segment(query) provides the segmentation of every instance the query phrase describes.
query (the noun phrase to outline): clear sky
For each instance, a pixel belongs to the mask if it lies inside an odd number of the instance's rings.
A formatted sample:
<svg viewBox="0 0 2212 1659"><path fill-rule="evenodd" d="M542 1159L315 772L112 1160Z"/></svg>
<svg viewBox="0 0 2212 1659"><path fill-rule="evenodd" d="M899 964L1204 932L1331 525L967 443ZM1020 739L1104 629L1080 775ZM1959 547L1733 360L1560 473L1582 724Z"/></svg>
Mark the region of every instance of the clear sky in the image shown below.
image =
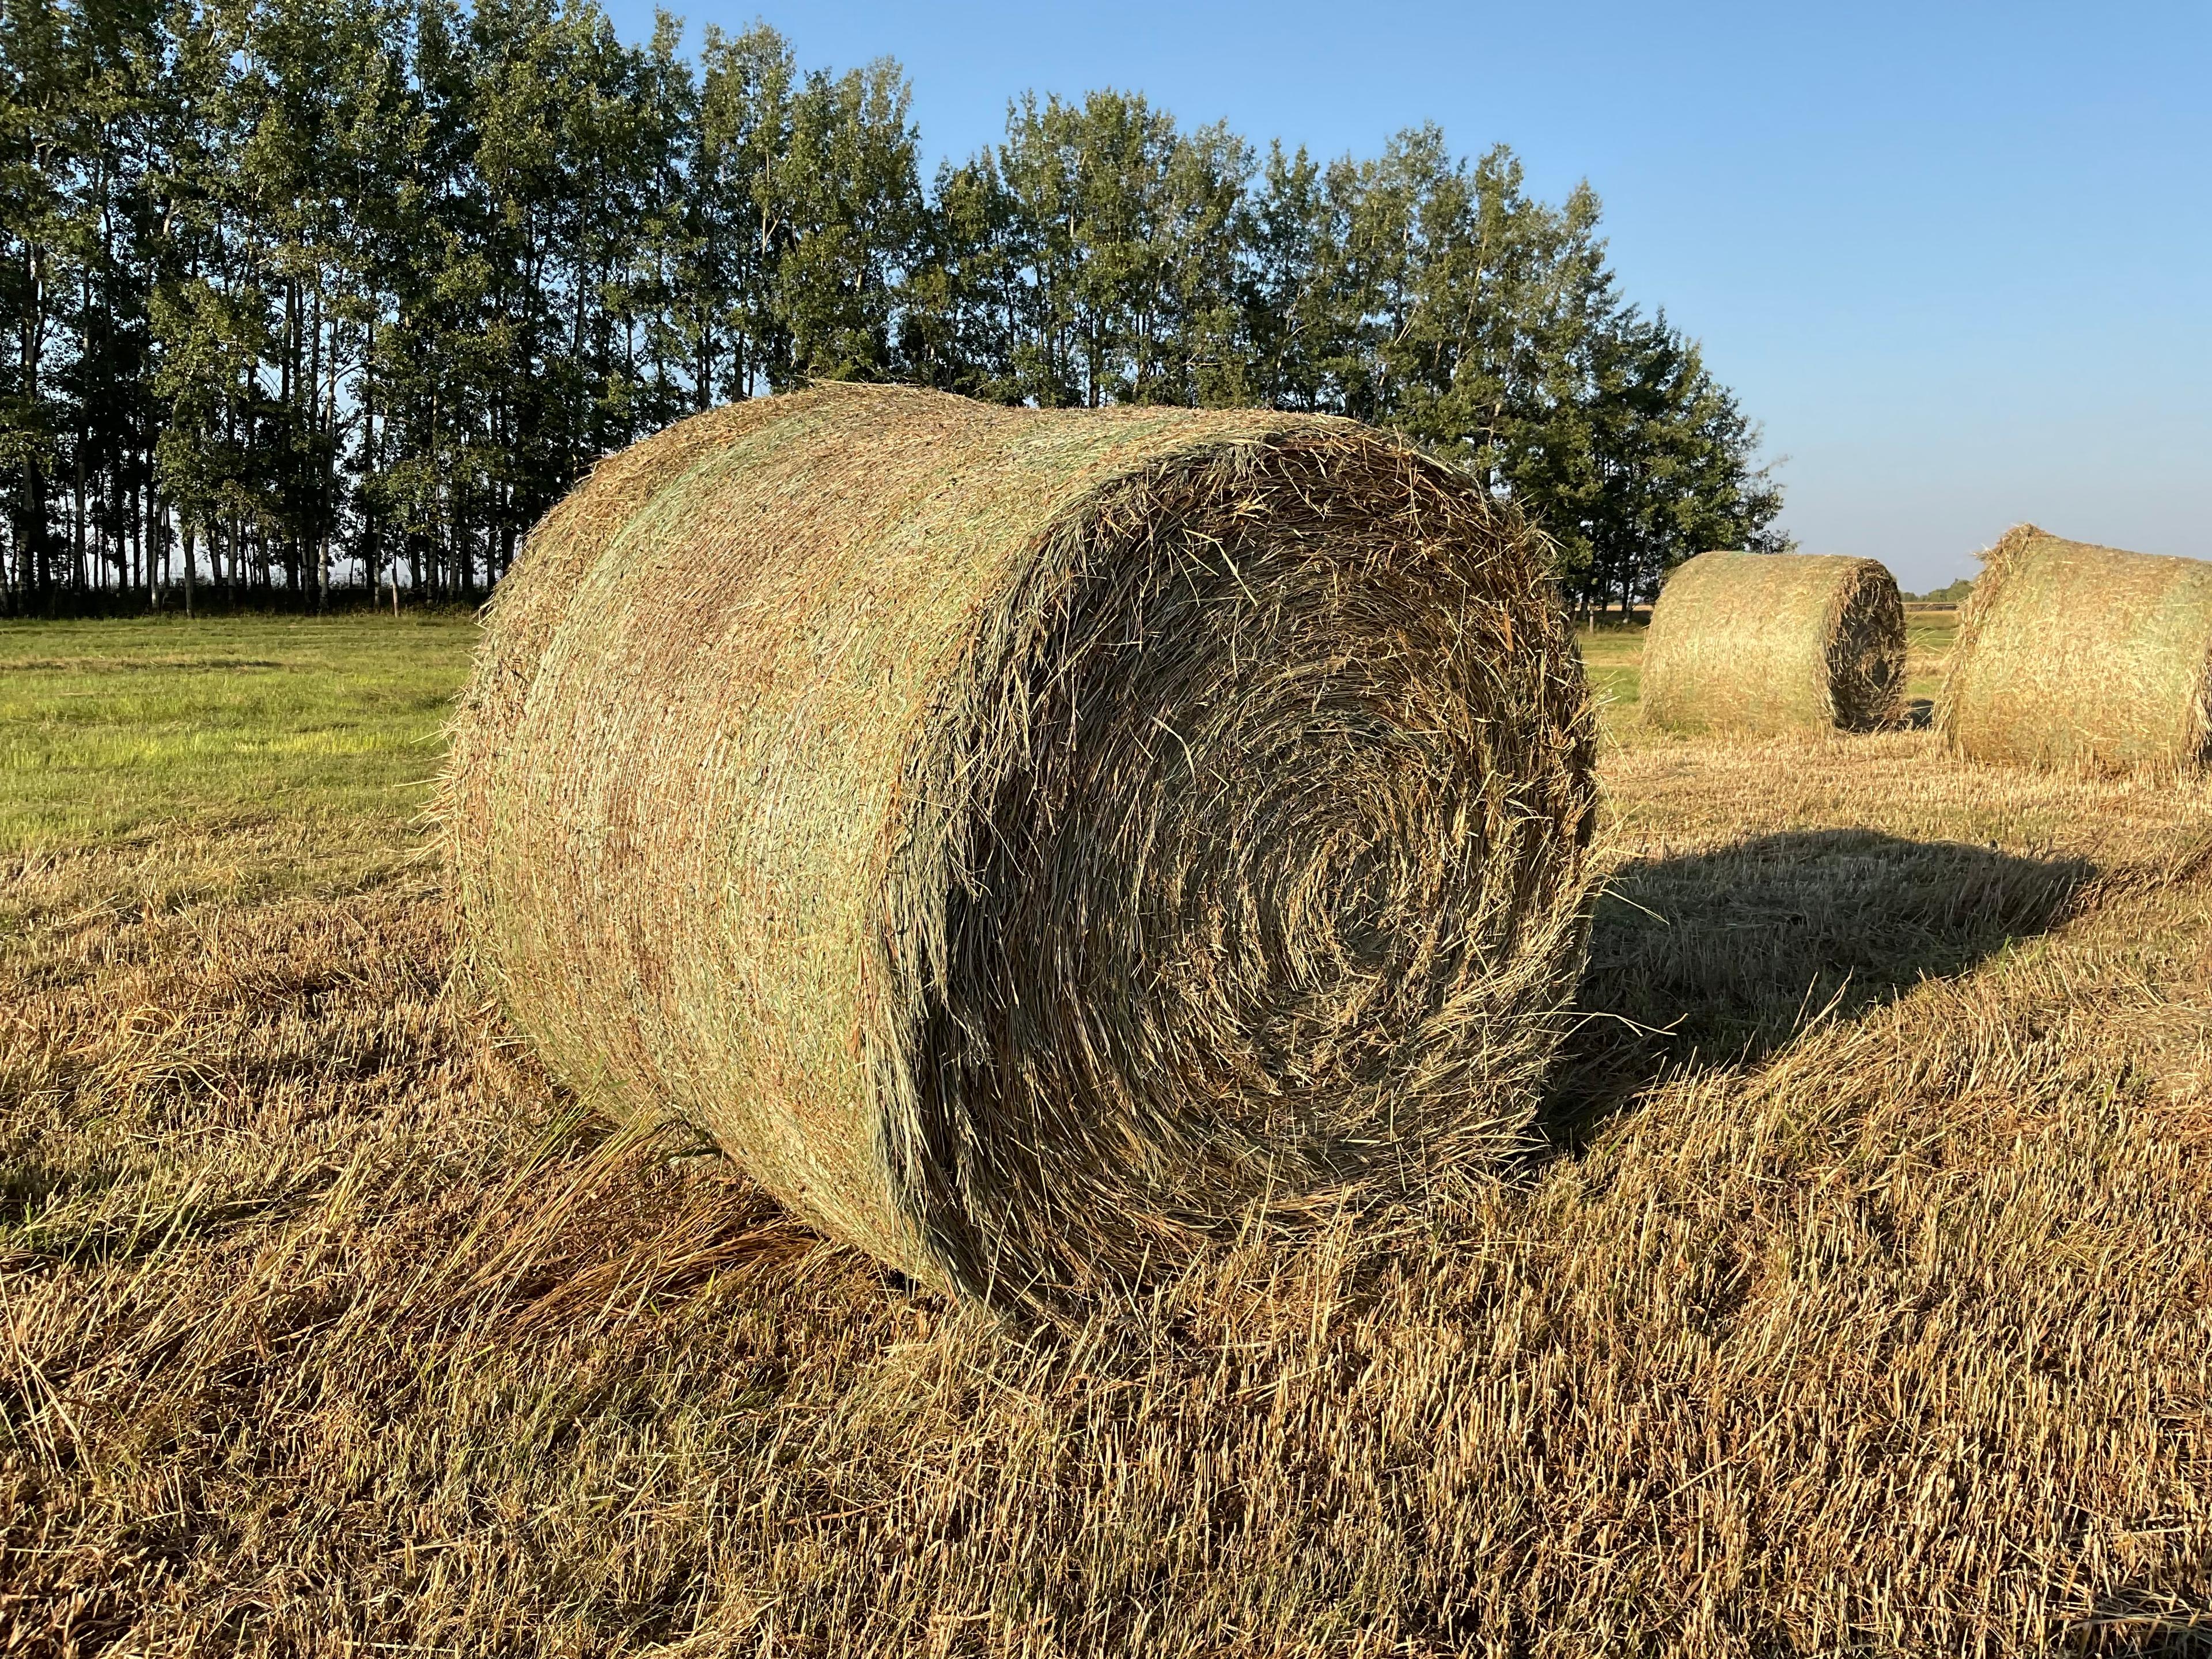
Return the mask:
<svg viewBox="0 0 2212 1659"><path fill-rule="evenodd" d="M1554 200L1582 177L1598 190L1623 290L1703 341L1711 364L1761 422L1787 493L1784 522L1806 550L1876 556L1916 591L1976 569L1973 552L2022 519L2075 538L2212 559L2212 4L1681 3L893 3L820 0L762 10L728 0L678 1L680 15L735 29L760 16L791 38L803 66L844 69L888 54L908 70L928 164L996 139L1011 96L1027 88L1074 96L1103 85L1142 92L1188 125L1222 118L1256 144L1277 136L1322 156L1373 153L1399 128L1435 119L1463 153L1504 141L1522 155L1536 192ZM617 22L635 39L650 27L648 3L611 0Z"/></svg>

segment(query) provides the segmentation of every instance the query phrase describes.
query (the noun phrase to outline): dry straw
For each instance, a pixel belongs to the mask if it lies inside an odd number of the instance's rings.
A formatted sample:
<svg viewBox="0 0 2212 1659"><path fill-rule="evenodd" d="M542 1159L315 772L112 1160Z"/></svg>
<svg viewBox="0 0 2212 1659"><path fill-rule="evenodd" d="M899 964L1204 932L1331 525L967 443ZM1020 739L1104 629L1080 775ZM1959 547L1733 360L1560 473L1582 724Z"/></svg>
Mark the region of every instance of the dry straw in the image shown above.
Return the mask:
<svg viewBox="0 0 2212 1659"><path fill-rule="evenodd" d="M1985 567L1963 609L1937 717L1954 751L1967 758L2112 771L2202 766L2212 748L2212 562L2142 554L2069 541L2024 524L2011 530L1984 556Z"/></svg>
<svg viewBox="0 0 2212 1659"><path fill-rule="evenodd" d="M1875 729L1898 719L1905 665L1904 615L1897 585L1876 561L1839 556L1759 555L1723 550L1705 553L1684 563L1670 575L1654 611L1643 654L1640 696L1645 720L1656 725L1684 731L1728 730L1764 733L1808 728Z"/></svg>
<svg viewBox="0 0 2212 1659"><path fill-rule="evenodd" d="M1043 1304L1140 1279L1258 1214L1285 1220L1498 1155L1523 1136L1583 951L1593 731L1584 681L1534 537L1466 477L1351 422L1255 412L1012 410L909 389L829 387L699 416L608 461L543 524L494 605L459 727L445 805L473 956L558 1075L619 1116L677 1115L704 1130L795 1211L927 1282L999 1302Z"/></svg>

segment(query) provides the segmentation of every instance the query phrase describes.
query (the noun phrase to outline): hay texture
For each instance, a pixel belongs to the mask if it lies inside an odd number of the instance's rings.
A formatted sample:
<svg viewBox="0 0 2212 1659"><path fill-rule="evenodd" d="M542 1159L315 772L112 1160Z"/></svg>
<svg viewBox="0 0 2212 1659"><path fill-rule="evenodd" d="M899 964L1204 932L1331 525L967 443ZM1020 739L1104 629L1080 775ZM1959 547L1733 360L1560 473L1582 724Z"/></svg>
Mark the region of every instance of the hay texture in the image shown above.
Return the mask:
<svg viewBox="0 0 2212 1659"><path fill-rule="evenodd" d="M1698 555L1670 574L1653 612L1642 656L1641 702L1646 721L1675 730L1769 733L1811 728L1874 729L1898 720L1905 671L1904 611L1895 580L1879 562L1840 556L1762 555L1723 550Z"/></svg>
<svg viewBox="0 0 2212 1659"><path fill-rule="evenodd" d="M2008 532L1984 557L1985 566L1964 605L1936 718L1952 750L1963 757L2106 771L2202 767L2212 755L2212 562L2141 554L2066 540L2024 524Z"/></svg>
<svg viewBox="0 0 2212 1659"><path fill-rule="evenodd" d="M927 1283L997 1302L1047 1304L1176 1264L1206 1237L1491 1158L1522 1138L1584 951L1593 731L1583 678L1533 537L1465 477L1350 422L1255 412L1013 410L911 389L831 387L703 414L611 459L544 522L493 605L456 735L445 807L471 955L559 1077L611 1112L688 1119L804 1217Z"/></svg>

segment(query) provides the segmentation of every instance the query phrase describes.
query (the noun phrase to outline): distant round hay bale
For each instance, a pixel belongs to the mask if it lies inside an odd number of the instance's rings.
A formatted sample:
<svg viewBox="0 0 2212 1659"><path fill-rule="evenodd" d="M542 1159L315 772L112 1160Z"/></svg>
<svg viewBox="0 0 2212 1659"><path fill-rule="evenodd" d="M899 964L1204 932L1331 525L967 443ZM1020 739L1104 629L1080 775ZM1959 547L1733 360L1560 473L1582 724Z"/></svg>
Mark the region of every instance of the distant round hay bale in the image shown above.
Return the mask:
<svg viewBox="0 0 2212 1659"><path fill-rule="evenodd" d="M1897 585L1887 568L1874 560L1839 556L1762 555L1723 550L1701 554L1676 568L1665 582L1646 635L1641 668L1643 718L1657 726L1684 731L1731 730L1759 734L1806 728L1875 729L1899 719L1905 666L1904 611Z"/></svg>
<svg viewBox="0 0 2212 1659"><path fill-rule="evenodd" d="M2024 524L2011 530L1983 556L1985 566L1964 605L1936 717L1951 748L1962 757L2107 771L2203 766L2212 755L2212 562L2137 553L2069 541Z"/></svg>
<svg viewBox="0 0 2212 1659"><path fill-rule="evenodd" d="M1522 1141L1585 949L1593 731L1585 683L1535 538L1468 478L1352 422L1259 412L1010 410L914 389L829 387L703 414L610 459L548 517L496 596L458 723L444 807L471 954L558 1077L615 1114L680 1117L701 1127L793 1210L929 1284L1003 1303L1048 1304L1139 1281L1255 1216L1282 1220L1498 1156Z"/></svg>

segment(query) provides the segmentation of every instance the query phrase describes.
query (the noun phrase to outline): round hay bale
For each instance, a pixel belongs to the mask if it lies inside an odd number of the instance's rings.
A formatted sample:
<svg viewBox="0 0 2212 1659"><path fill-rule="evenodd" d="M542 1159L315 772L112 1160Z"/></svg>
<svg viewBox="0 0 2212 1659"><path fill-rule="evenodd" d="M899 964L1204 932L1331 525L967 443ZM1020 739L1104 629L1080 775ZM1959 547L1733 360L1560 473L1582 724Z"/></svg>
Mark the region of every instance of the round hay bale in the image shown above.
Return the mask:
<svg viewBox="0 0 2212 1659"><path fill-rule="evenodd" d="M1905 659L1903 603L1891 574L1877 561L1840 556L1762 555L1723 550L1702 554L1681 564L1667 580L1647 631L1641 667L1641 708L1647 722L1680 731L1729 730L1763 734L1807 728L1875 729L1899 719Z"/></svg>
<svg viewBox="0 0 2212 1659"><path fill-rule="evenodd" d="M1982 556L1985 565L1963 606L1936 717L1951 750L1962 757L2106 771L2202 767L2212 755L2212 562L2138 553L2069 541L2022 524Z"/></svg>
<svg viewBox="0 0 2212 1659"><path fill-rule="evenodd" d="M617 1115L678 1116L700 1127L794 1211L928 1284L1002 1303L1045 1305L1144 1279L1256 1216L1283 1220L1497 1156L1522 1140L1585 948L1593 726L1584 679L1536 538L1467 477L1352 422L1259 412L1012 410L915 389L833 386L702 414L608 460L546 519L494 600L457 727L444 807L471 956L559 1078Z"/></svg>

